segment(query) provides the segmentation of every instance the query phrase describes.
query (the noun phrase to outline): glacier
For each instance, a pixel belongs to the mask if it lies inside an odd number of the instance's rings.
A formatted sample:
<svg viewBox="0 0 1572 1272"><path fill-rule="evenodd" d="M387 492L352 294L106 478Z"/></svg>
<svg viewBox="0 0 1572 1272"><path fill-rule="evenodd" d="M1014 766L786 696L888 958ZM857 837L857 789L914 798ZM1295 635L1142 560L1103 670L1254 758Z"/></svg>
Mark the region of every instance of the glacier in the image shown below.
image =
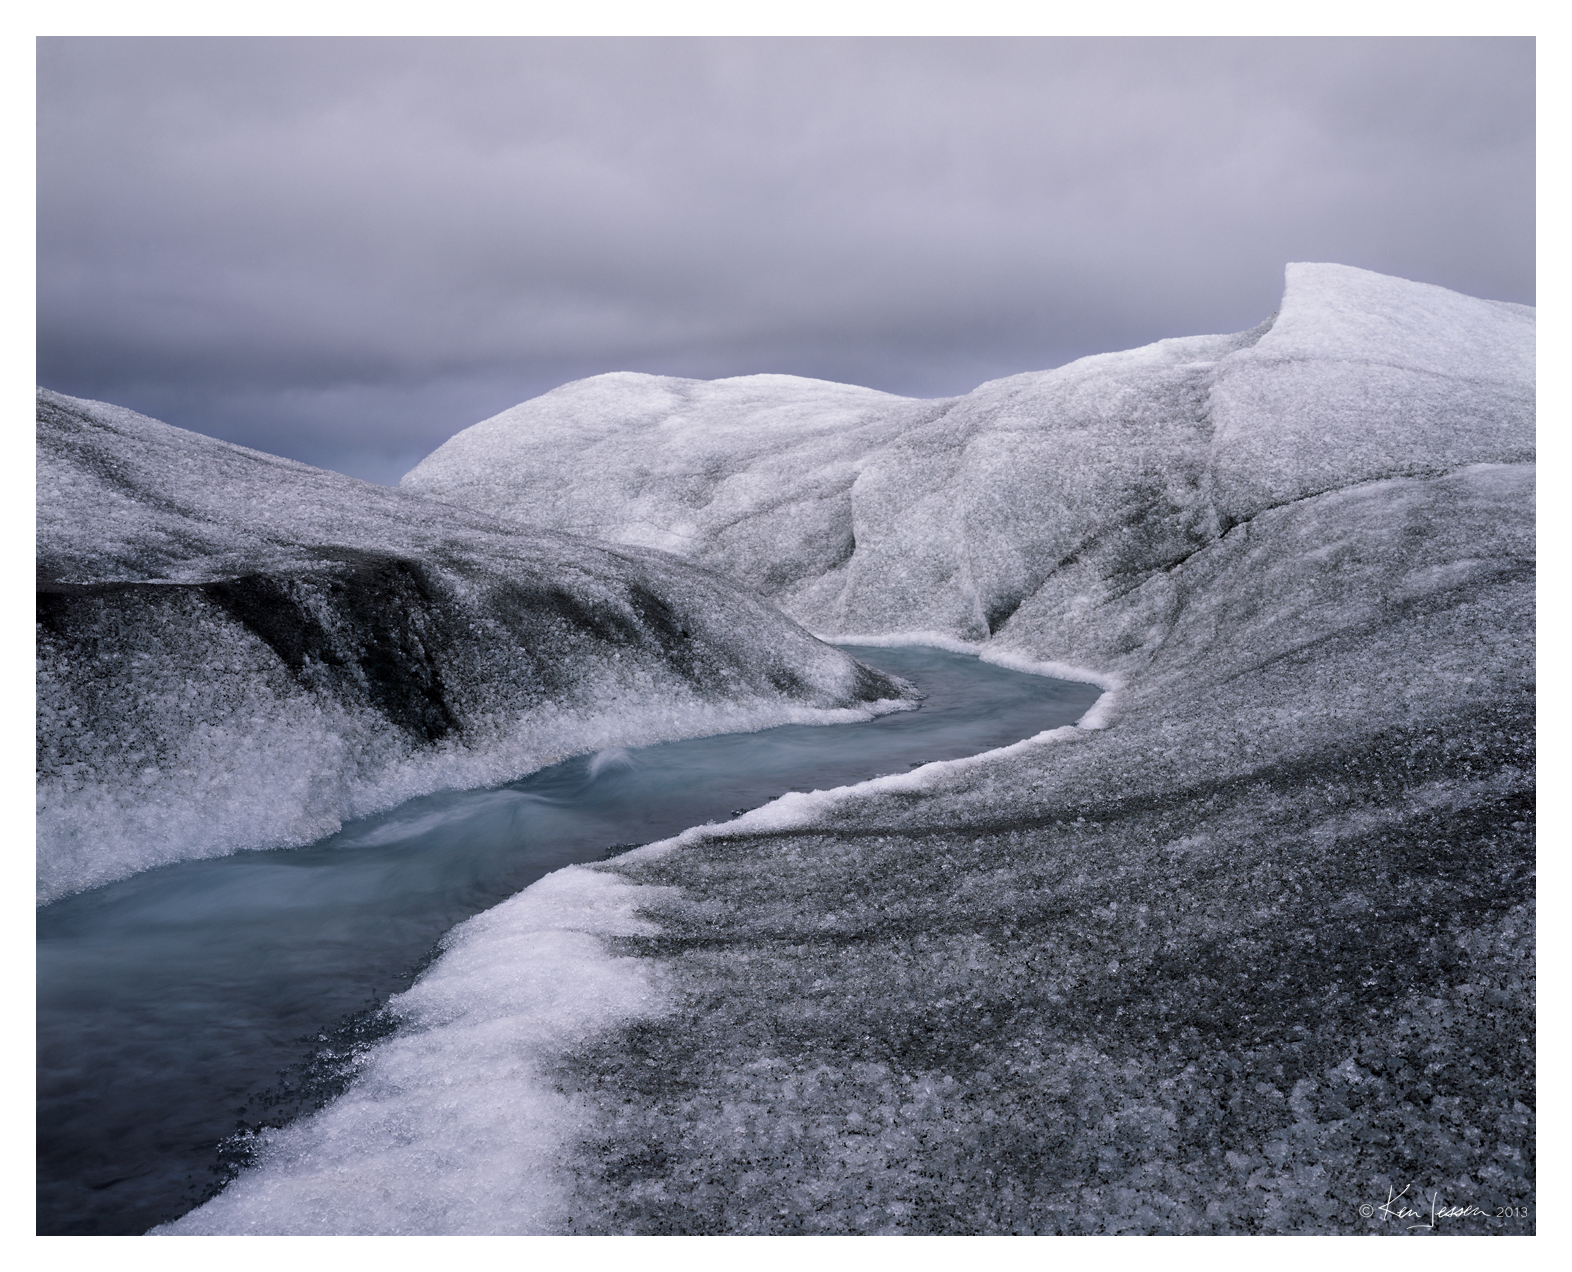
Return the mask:
<svg viewBox="0 0 1572 1272"><path fill-rule="evenodd" d="M814 639L768 602L707 570L655 551L613 547L444 505L191 433L121 408L40 390L37 397L38 513L38 897L41 902L175 860L313 842L349 821L437 790L495 785L581 751L788 723L860 719L914 705L913 690Z"/></svg>
<svg viewBox="0 0 1572 1272"><path fill-rule="evenodd" d="M987 383L962 398L926 402L779 375L707 382L620 373L572 383L459 433L409 473L400 488L610 540L673 550L752 585L812 630L840 639L920 631L1120 677L1144 666L1171 630L1178 596L1171 570L1266 510L1379 479L1439 477L1474 463L1530 463L1534 445L1532 312L1345 267L1292 264L1280 313L1243 335L1178 339Z"/></svg>
<svg viewBox="0 0 1572 1272"><path fill-rule="evenodd" d="M1075 669L1107 688L1092 728L1063 728L989 753L833 791L803 793L600 864L562 870L448 934L445 953L393 1008L401 1029L359 1057L359 1075L339 1101L259 1141L256 1166L164 1233L1342 1233L1403 1231L1378 1207L1404 1188L1486 1216L1438 1221L1443 1232L1534 1231L1496 1208L1534 1206L1534 310L1341 266L1291 264L1279 312L1248 333L1177 339L991 383L937 403L774 375L705 382L621 374L572 383L461 433L405 477L406 494L641 549L673 551L756 590L820 637L949 643L1019 668Z"/></svg>

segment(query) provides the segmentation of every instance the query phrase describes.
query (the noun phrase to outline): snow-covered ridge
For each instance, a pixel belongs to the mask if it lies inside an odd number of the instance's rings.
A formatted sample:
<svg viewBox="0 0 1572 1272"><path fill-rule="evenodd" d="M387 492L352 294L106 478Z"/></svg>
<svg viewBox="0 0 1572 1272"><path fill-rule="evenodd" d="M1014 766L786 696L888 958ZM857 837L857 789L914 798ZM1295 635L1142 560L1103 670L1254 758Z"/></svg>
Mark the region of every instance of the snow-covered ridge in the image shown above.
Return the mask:
<svg viewBox="0 0 1572 1272"><path fill-rule="evenodd" d="M1440 476L1473 464L1530 462L1534 444L1534 311L1334 264L1290 264L1280 313L1248 333L1175 339L987 383L961 398L925 402L778 375L707 382L618 373L569 384L461 432L405 476L401 489L618 542L656 544L734 576L769 596L810 629L836 639L922 630L1040 662L1088 668L1125 680L1140 674L1168 638L1179 596L1166 572L1269 509L1373 480Z"/></svg>
<svg viewBox="0 0 1572 1272"><path fill-rule="evenodd" d="M652 550L601 545L552 531L521 527L189 433L123 409L40 391L38 398L39 898L46 899L180 858L310 842L352 819L438 789L495 784L582 750L798 722L861 719L908 704L911 689L817 641L768 603L713 573Z"/></svg>

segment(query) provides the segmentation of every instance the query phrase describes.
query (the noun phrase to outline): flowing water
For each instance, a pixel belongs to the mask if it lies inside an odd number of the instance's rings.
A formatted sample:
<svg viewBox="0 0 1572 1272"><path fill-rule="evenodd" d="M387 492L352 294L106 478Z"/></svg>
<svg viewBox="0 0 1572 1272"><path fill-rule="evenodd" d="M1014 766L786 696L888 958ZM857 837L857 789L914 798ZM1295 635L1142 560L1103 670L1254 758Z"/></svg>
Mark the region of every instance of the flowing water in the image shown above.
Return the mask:
<svg viewBox="0 0 1572 1272"><path fill-rule="evenodd" d="M227 1136L307 1112L341 1087L346 1053L390 1027L380 1003L409 986L444 931L563 865L591 860L756 806L789 790L823 789L998 747L1080 718L1099 694L1090 686L1023 674L931 648L849 648L861 660L915 681L927 695L920 708L857 724L779 728L577 757L500 788L429 796L349 826L309 847L178 863L56 902L37 913L39 1233L135 1234L190 1210L225 1178Z"/></svg>

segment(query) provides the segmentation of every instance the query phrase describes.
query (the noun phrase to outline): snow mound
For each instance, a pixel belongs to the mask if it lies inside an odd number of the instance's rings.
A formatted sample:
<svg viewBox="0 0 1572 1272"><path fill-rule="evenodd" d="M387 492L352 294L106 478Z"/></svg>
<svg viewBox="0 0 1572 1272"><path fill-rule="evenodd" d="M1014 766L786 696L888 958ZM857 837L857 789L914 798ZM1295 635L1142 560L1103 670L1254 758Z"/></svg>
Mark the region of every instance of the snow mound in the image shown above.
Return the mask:
<svg viewBox="0 0 1572 1272"><path fill-rule="evenodd" d="M421 1230L792 1233L1382 1232L1400 1230L1378 1207L1401 1190L1488 1215L1534 1202L1534 593L1532 312L1332 265L1297 265L1276 319L1245 335L1177 340L992 383L949 403L912 403L774 378L710 384L613 376L566 387L458 436L409 475L408 488L515 514L587 518L590 474L617 473L645 524L683 532L691 556L762 587L819 630L965 641L989 657L1094 669L1115 700L1098 730L1061 729L979 757L774 804L594 867L646 928L592 936L587 989L610 963L660 988L565 1032L546 1019L519 1072L551 1074L551 1135L520 1132L518 1148L545 1176L536 1194L436 1204ZM404 1162L440 1160L431 1195L471 1176L465 1127L516 1098L490 1058L455 1049L441 1084L411 1081L379 1121L364 1113L419 1032L370 1057L366 1086L276 1138L262 1167L173 1231L408 1231L384 1199L407 1195ZM443 998L483 1012L496 975L446 958L431 970ZM527 939L534 919L501 908L476 943ZM640 533L607 502L593 528L627 540ZM1441 1221L1443 1231L1534 1231L1473 1218ZM529 1017L496 1026L534 1039Z"/></svg>
<svg viewBox="0 0 1572 1272"><path fill-rule="evenodd" d="M579 751L787 723L860 719L907 704L911 689L817 641L767 603L709 572L650 549L608 547L551 531L523 528L176 429L122 408L38 393L38 856L40 900L178 859L310 842L357 818L435 790L500 783Z"/></svg>

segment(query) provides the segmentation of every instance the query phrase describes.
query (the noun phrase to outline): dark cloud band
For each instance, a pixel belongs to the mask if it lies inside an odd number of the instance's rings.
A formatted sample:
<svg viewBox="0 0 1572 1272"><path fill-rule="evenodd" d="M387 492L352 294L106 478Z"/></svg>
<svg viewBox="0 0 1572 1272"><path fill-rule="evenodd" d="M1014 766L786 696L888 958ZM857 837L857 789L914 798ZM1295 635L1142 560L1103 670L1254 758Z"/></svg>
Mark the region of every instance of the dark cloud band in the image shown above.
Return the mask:
<svg viewBox="0 0 1572 1272"><path fill-rule="evenodd" d="M1533 302L1534 48L1532 40L581 40L52 39L40 42L40 382L65 392L117 401L197 430L386 482L460 427L568 379L617 368L706 377L777 370L926 396L963 392L985 379L1170 335L1248 328L1275 307L1287 259L1335 260L1499 299Z"/></svg>

